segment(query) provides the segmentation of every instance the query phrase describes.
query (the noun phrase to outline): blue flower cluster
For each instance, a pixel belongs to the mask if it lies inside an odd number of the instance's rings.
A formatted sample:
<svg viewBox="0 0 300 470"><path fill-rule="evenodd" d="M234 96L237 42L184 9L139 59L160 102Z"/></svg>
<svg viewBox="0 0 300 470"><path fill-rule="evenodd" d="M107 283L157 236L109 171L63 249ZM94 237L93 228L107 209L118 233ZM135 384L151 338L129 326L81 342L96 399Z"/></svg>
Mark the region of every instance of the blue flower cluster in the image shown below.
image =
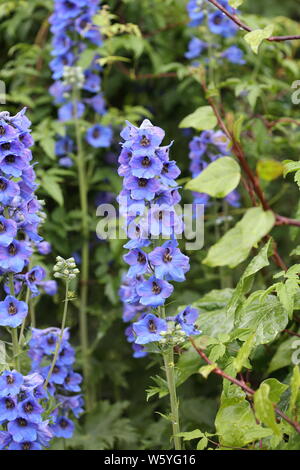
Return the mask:
<svg viewBox="0 0 300 470"><path fill-rule="evenodd" d="M98 28L93 23L93 18L100 8L100 0L54 0L54 14L50 17L51 31L53 35L52 50L53 59L50 63L53 78L55 82L50 88L50 92L59 108L58 115L60 121L71 121L76 115L80 118L89 109L100 115L106 114L105 101L101 92L101 67L98 63L99 56L95 55L87 68L83 70L77 65L81 55L86 49L88 44L102 46L102 38ZM109 147L112 139L112 131L110 127L95 124L87 130L86 139L89 144L94 147ZM62 166L69 167L73 165L73 161L69 156L75 149L75 142L68 136L68 131L66 136L60 136L56 143L56 153ZM74 99L72 82L77 88L81 88L81 100ZM73 77L73 82L69 80Z"/></svg>
<svg viewBox="0 0 300 470"><path fill-rule="evenodd" d="M42 450L43 447L48 447L53 436L53 432L48 421L43 418L43 414L45 410L42 404L44 404L47 394L43 387L44 378L37 373L24 376L15 370L6 370L0 374L0 422L2 429L0 432L0 450Z"/></svg>
<svg viewBox="0 0 300 470"><path fill-rule="evenodd" d="M38 233L39 226L43 220L42 203L36 198L35 191L37 187L32 155L30 148L34 143L30 133L30 122L25 113L25 108L13 117L7 112L0 113L0 254L0 272L6 282L4 288L7 295L4 301L0 301L0 325L14 328L20 326L27 314L28 308L25 302L19 301L14 295L10 295L10 289L8 285L8 276L13 275L15 296L19 294L23 286L28 287L34 296L39 294L38 286L42 287L46 292L53 294L56 289L56 281L45 281L45 272L40 266L36 266L24 273L29 264L33 246L39 247L44 243Z"/></svg>
<svg viewBox="0 0 300 470"><path fill-rule="evenodd" d="M56 401L59 405L51 414L49 418L51 419L50 427L53 433L54 437L71 438L74 431L74 424L69 417L71 411L76 418L83 412L83 400L80 385L82 381L82 376L73 370L73 366L75 359L75 352L69 342L69 331L65 328L58 357L48 384L47 390L50 395L54 397ZM30 348L28 353L32 362L32 372L40 374L45 380L48 374L55 350L61 331L59 328L50 327L46 329L40 329L32 328L32 336L29 343Z"/></svg>
<svg viewBox="0 0 300 470"><path fill-rule="evenodd" d="M213 132L215 131L204 131L198 136L193 138L189 145L190 150L189 157L191 159L190 170L194 178L200 174L207 166L211 162L226 155L229 155L230 141L222 131ZM228 194L225 198L229 205L236 207L240 207L240 194L235 190ZM202 204L207 205L209 202L209 195L202 193L193 192L194 204Z"/></svg>
<svg viewBox="0 0 300 470"><path fill-rule="evenodd" d="M202 25L207 15L207 25L211 33L218 35L224 38L229 38L235 36L239 28L221 11L215 9L212 5L204 5L204 0L190 0L187 5L187 11L191 20L189 24L190 27L196 27ZM188 50L184 56L188 59L197 59L202 55L204 51L210 48L210 45L206 42L195 36L193 36L188 45ZM225 59L230 62L237 65L241 65L245 64L244 55L243 51L235 45L232 45L218 55L218 61ZM229 5L228 0L219 0L219 3L230 13L236 13L236 10ZM215 50L217 46L213 45ZM205 59L207 62L208 58Z"/></svg>
<svg viewBox="0 0 300 470"><path fill-rule="evenodd" d="M120 209L120 215L124 217L126 230L129 240L124 247L130 251L124 256L125 262L129 265L129 269L120 291L120 296L125 306L123 317L125 321L138 320L126 330L128 340L133 343L135 358L145 355L144 345L162 339L161 332L168 334L169 324L165 319L158 316L161 307L173 292L174 288L170 281L181 282L185 280L185 274L189 269L189 258L180 251L176 237L183 232L183 218L176 213L176 206L181 199L176 181L180 171L175 161L169 159L169 151L172 144L165 146L161 146L165 133L161 128L152 125L149 120L144 120L139 128L129 123L120 134L124 140L119 160L119 175L123 177L123 188L118 198ZM168 240L158 246L160 237ZM179 320L175 317L171 320L176 324L180 324ZM155 309L155 314L150 312Z"/></svg>

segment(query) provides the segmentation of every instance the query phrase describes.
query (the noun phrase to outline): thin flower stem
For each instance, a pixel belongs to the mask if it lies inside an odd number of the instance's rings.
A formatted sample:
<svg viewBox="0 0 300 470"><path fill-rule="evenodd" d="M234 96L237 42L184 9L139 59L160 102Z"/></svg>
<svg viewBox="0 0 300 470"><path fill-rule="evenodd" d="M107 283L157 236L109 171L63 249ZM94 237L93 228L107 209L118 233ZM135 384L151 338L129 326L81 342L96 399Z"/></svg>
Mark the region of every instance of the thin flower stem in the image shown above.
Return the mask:
<svg viewBox="0 0 300 470"><path fill-rule="evenodd" d="M175 450L181 450L181 439L177 436L180 432L179 407L177 396L176 387L175 377L175 373L174 352L172 345L163 355L164 364L170 398L171 414L174 444ZM162 318L165 318L165 307L159 307L159 313Z"/></svg>
<svg viewBox="0 0 300 470"><path fill-rule="evenodd" d="M84 381L86 393L86 408L88 412L92 407L92 391L90 387L90 372L89 359L88 338L87 315L88 287L89 265L89 232L88 209L88 192L87 185L86 168L82 144L82 135L78 118L78 113L77 104L79 100L79 94L78 89L74 86L73 93L74 119L76 137L78 177L82 223L82 239L83 237L81 255L81 283L80 306L79 319L81 348L82 352Z"/></svg>
<svg viewBox="0 0 300 470"><path fill-rule="evenodd" d="M170 397L171 412L171 416L173 433L174 444L175 450L181 450L181 440L178 434L180 433L179 410L179 405L177 397L176 389L175 376L174 371L175 373L174 354L173 347L170 347L169 351L163 354L165 370Z"/></svg>
<svg viewBox="0 0 300 470"><path fill-rule="evenodd" d="M58 356L59 352L62 342L64 331L66 323L68 307L69 297L69 281L67 278L66 282L65 293L64 307L60 334L57 342L54 354L52 361L46 380L44 384L44 388L46 389L53 372Z"/></svg>

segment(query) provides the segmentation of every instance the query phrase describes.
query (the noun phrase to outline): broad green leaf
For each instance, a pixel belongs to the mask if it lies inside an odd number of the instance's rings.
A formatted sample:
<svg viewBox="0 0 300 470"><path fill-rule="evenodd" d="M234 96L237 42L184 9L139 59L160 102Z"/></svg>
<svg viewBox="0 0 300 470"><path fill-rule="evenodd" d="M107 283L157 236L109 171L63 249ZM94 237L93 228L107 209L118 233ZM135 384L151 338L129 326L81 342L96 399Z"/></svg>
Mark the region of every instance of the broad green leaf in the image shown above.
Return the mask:
<svg viewBox="0 0 300 470"><path fill-rule="evenodd" d="M262 29L258 29L248 33L243 37L250 46L253 51L253 52L257 54L258 52L259 47L263 40L268 38L272 35L274 27L273 25L269 25Z"/></svg>
<svg viewBox="0 0 300 470"><path fill-rule="evenodd" d="M272 159L263 159L258 162L256 169L259 177L264 180L267 181L271 181L276 179L283 174L283 167L282 163Z"/></svg>
<svg viewBox="0 0 300 470"><path fill-rule="evenodd" d="M43 174L42 179L42 187L45 191L47 193L61 206L63 206L63 194L60 186L57 182L55 178L49 175L45 174Z"/></svg>
<svg viewBox="0 0 300 470"><path fill-rule="evenodd" d="M294 172L300 170L300 162L298 161L289 160L285 160L282 162L284 167L284 171L283 173L284 177L288 174L292 172Z"/></svg>
<svg viewBox="0 0 300 470"><path fill-rule="evenodd" d="M209 106L203 106L198 108L192 113L187 116L180 122L179 127L182 128L187 128L191 127L199 131L204 130L210 130L214 128L217 124L217 119L211 107Z"/></svg>
<svg viewBox="0 0 300 470"><path fill-rule="evenodd" d="M237 373L241 371L243 367L249 367L249 364L248 359L251 353L254 343L255 338L255 334L254 334L250 336L249 337L239 350L237 355L233 362L233 364L235 368Z"/></svg>
<svg viewBox="0 0 300 470"><path fill-rule="evenodd" d="M299 395L300 387L300 372L299 367L300 366L296 365L293 370L293 375L292 375L290 387L291 387L291 393L289 407L289 413L292 418L295 418L294 414L297 401ZM296 419L298 419L297 417L296 415Z"/></svg>
<svg viewBox="0 0 300 470"><path fill-rule="evenodd" d="M280 283L276 284L276 291L279 299L282 305L287 312L290 319L292 318L294 309L295 297L297 293L299 290L299 286L297 280L293 279L286 279L288 280L284 283Z"/></svg>
<svg viewBox="0 0 300 470"><path fill-rule="evenodd" d="M249 403L243 398L227 398L223 400L215 421L217 432L220 438L221 445L232 447L242 447L250 443L271 435L272 435L272 431L264 428L256 424L254 415Z"/></svg>
<svg viewBox="0 0 300 470"><path fill-rule="evenodd" d="M201 438L205 435L198 429L195 430L190 432L182 432L177 434L176 436L178 437L182 437L184 441L189 441L197 438Z"/></svg>
<svg viewBox="0 0 300 470"><path fill-rule="evenodd" d="M261 383L267 384L270 388L269 395L270 400L274 403L278 403L284 391L288 389L288 385L284 384L283 384L276 379L274 378L270 378L265 380Z"/></svg>
<svg viewBox="0 0 300 470"><path fill-rule="evenodd" d="M255 274L260 271L264 267L269 265L268 257L270 249L271 239L263 246L263 247L260 251L251 261L242 275L239 281L231 299L228 305L228 313L235 313L237 307L244 300L244 295L251 289L253 282Z"/></svg>
<svg viewBox="0 0 300 470"><path fill-rule="evenodd" d="M234 8L238 8L239 6L243 4L244 0L229 0L229 5Z"/></svg>
<svg viewBox="0 0 300 470"><path fill-rule="evenodd" d="M235 326L237 328L248 328L255 332L255 343L256 345L268 343L275 339L278 334L285 328L288 322L288 317L287 313L283 308L277 297L273 295L269 295L265 297L264 301L259 301L254 292L241 307L239 311Z"/></svg>
<svg viewBox="0 0 300 470"><path fill-rule="evenodd" d="M217 361L219 359L224 356L225 352L226 352L226 348L224 344L216 344L218 345L214 345L211 350L209 355L209 359L213 362Z"/></svg>
<svg viewBox="0 0 300 470"><path fill-rule="evenodd" d="M222 157L211 163L195 178L188 182L185 188L190 190L208 194L212 197L223 198L235 189L238 185L240 181L241 173L239 164L232 158L228 157Z"/></svg>
<svg viewBox="0 0 300 470"><path fill-rule="evenodd" d="M295 337L291 337L281 343L271 360L267 373L269 374L277 370L290 365L292 364L292 360L291 358L294 351L292 346L295 341Z"/></svg>
<svg viewBox="0 0 300 470"><path fill-rule="evenodd" d="M204 335L216 338L221 334L230 333L234 326L234 316L226 313L228 302L232 296L233 290L231 289L223 289L221 290L213 290L194 303L193 306L197 307L200 313L198 322L197 322Z"/></svg>
<svg viewBox="0 0 300 470"><path fill-rule="evenodd" d="M254 395L254 405L256 417L264 424L274 431L277 436L281 436L281 431L279 426L276 421L275 413L273 404L271 401L269 396L270 392L270 388L268 384L262 383Z"/></svg>
<svg viewBox="0 0 300 470"><path fill-rule="evenodd" d="M208 443L208 441L207 437L203 437L202 440L201 438L197 445L197 450L203 450L207 447Z"/></svg>
<svg viewBox="0 0 300 470"><path fill-rule="evenodd" d="M217 365L213 363L214 364L210 364L203 366L199 369L199 373L205 378L207 378L212 371L217 368Z"/></svg>
<svg viewBox="0 0 300 470"><path fill-rule="evenodd" d="M214 245L210 248L206 257L203 261L203 263L211 267L220 266L228 266L232 268L236 266L246 259L250 252L252 247L256 245L272 228L275 222L275 218L273 212L269 211L264 211L261 207L256 207L247 210L247 211L241 220L231 229Z"/></svg>

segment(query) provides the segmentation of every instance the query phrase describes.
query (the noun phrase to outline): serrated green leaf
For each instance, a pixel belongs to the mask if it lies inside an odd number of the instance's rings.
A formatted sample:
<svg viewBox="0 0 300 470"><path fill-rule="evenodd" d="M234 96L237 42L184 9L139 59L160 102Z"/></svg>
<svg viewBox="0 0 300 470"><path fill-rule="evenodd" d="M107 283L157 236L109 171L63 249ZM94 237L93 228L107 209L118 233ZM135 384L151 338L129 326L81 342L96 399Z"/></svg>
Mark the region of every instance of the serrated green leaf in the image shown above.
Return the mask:
<svg viewBox="0 0 300 470"><path fill-rule="evenodd" d="M275 413L273 404L270 399L269 395L270 389L269 384L263 383L255 393L254 396L254 406L256 417L264 424L274 431L275 435L281 437L281 431L279 426L276 421Z"/></svg>
<svg viewBox="0 0 300 470"><path fill-rule="evenodd" d="M211 197L223 198L235 189L238 185L240 181L241 173L239 164L232 158L228 157L222 157L208 165L198 176L187 183L185 188L196 192L209 194Z"/></svg>
<svg viewBox="0 0 300 470"><path fill-rule="evenodd" d="M267 384L270 388L269 393L269 397L273 404L274 403L278 403L284 391L288 389L288 385L284 384L283 384L276 379L274 378L270 378L265 380L261 383Z"/></svg>
<svg viewBox="0 0 300 470"><path fill-rule="evenodd" d="M244 38L246 41L250 46L253 51L253 52L257 54L258 52L259 47L263 40L268 38L272 35L274 27L273 25L269 25L262 29L258 29L250 32L245 35Z"/></svg>
<svg viewBox="0 0 300 470"><path fill-rule="evenodd" d="M246 341L239 350L237 355L235 359L234 357L233 364L237 373L241 371L243 367L247 367L249 366L248 361L248 359L252 350L254 343L255 338L255 334L252 334Z"/></svg>

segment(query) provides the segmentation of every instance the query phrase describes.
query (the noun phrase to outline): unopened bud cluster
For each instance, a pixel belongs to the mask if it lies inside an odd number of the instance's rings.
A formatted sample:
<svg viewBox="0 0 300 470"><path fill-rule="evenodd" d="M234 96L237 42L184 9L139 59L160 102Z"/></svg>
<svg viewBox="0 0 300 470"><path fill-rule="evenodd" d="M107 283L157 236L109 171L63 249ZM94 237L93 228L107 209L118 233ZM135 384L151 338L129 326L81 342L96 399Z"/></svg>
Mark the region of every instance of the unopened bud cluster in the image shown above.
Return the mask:
<svg viewBox="0 0 300 470"><path fill-rule="evenodd" d="M84 84L85 80L85 78L84 73L82 67L78 66L73 67L71 66L66 66L64 67L63 76L63 83L66 85L72 85L72 86L76 85L77 88L82 88Z"/></svg>
<svg viewBox="0 0 300 470"><path fill-rule="evenodd" d="M58 278L62 278L68 280L75 279L79 273L80 272L76 265L75 261L73 257L66 259L62 258L61 256L57 256L56 259L56 263L53 269L54 271L54 277Z"/></svg>
<svg viewBox="0 0 300 470"><path fill-rule="evenodd" d="M160 344L165 345L176 345L183 344L186 340L188 336L182 329L180 324L176 324L172 328L165 331L160 332L160 336L163 338L159 341Z"/></svg>

